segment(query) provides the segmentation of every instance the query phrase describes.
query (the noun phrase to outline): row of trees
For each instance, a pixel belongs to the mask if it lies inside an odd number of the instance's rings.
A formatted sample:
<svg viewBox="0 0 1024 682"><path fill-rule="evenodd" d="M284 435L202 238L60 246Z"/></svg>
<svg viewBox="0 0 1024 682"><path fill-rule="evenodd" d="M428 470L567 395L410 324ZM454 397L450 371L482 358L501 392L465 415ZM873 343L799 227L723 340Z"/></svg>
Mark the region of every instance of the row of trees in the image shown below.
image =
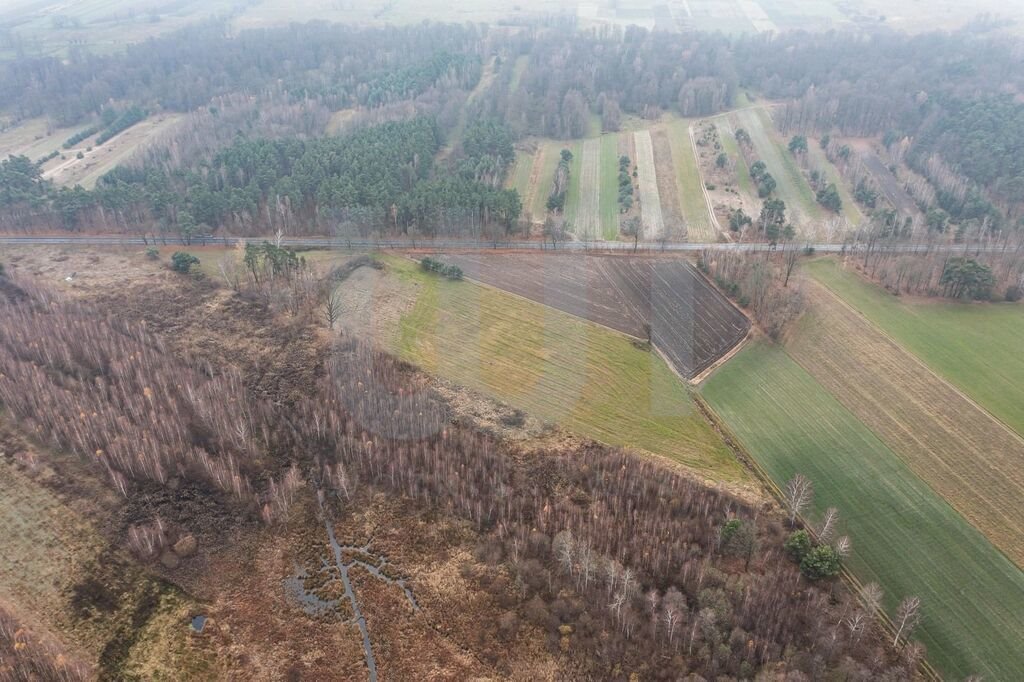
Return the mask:
<svg viewBox="0 0 1024 682"><path fill-rule="evenodd" d="M789 323L797 318L803 312L805 305L802 294L798 287L788 287L791 277L796 267L801 249L789 244L783 251L780 259L767 252L763 254L751 254L735 251L704 251L698 261L698 267L716 282L721 289L742 307L749 309L766 333L773 338L778 338Z"/></svg>

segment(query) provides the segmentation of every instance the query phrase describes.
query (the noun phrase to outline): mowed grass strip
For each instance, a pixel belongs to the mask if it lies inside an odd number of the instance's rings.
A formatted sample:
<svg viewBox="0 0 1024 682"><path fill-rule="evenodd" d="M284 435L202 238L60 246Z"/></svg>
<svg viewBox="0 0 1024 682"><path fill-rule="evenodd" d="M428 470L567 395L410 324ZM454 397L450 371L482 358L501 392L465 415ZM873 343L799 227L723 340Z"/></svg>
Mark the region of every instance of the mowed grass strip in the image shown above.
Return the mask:
<svg viewBox="0 0 1024 682"><path fill-rule="evenodd" d="M913 471L980 530L1019 566L1024 566L1024 440L970 401L820 284L808 281L804 288L811 306L786 348L790 355L905 461Z"/></svg>
<svg viewBox="0 0 1024 682"><path fill-rule="evenodd" d="M929 658L945 675L958 680L975 673L993 680L1024 680L1024 574L922 481L889 448L778 347L760 341L743 350L712 376L703 389L704 396L763 468L781 486L797 472L812 479L816 495L811 517L818 518L825 508L836 505L843 517L841 532L851 535L854 551L847 563L863 582L876 581L886 590L886 608L892 613L900 599L912 594L922 598L923 620L915 636L927 646Z"/></svg>
<svg viewBox="0 0 1024 682"><path fill-rule="evenodd" d="M608 134L601 137L600 165L600 218L602 237L607 240L615 240L619 238L618 167L618 134Z"/></svg>
<svg viewBox="0 0 1024 682"><path fill-rule="evenodd" d="M976 304L945 302L906 303L851 271L844 270L835 259L822 259L808 264L806 271L925 363L928 367L954 385L1018 433L1024 435L1024 358L1022 342L1024 338L1024 308L1016 304Z"/></svg>
<svg viewBox="0 0 1024 682"><path fill-rule="evenodd" d="M547 203L552 191L554 176L560 157L561 146L557 142L545 141L540 144L537 153L540 158L534 162L540 164L535 192L529 205L535 221L542 222L548 212Z"/></svg>
<svg viewBox="0 0 1024 682"><path fill-rule="evenodd" d="M812 220L822 220L825 216L825 211L816 201L813 191L784 143L778 135L767 111L762 107L756 107L735 112L737 126L746 129L750 136L757 156L767 164L768 170L777 181L776 194L785 201L788 211L796 217L798 223L803 224Z"/></svg>
<svg viewBox="0 0 1024 682"><path fill-rule="evenodd" d="M466 281L452 282L421 270L414 262L388 259L390 271L418 289L415 305L401 320L392 349L405 360L575 432L612 445L632 447L674 460L712 480L745 483L751 479L697 409L686 388L657 354L638 350L626 336L514 295Z"/></svg>
<svg viewBox="0 0 1024 682"><path fill-rule="evenodd" d="M687 240L697 242L714 242L717 238L703 193L702 182L695 154L689 135L688 129L690 121L682 119L674 119L667 125L671 152L676 172L676 181L680 203L687 226Z"/></svg>

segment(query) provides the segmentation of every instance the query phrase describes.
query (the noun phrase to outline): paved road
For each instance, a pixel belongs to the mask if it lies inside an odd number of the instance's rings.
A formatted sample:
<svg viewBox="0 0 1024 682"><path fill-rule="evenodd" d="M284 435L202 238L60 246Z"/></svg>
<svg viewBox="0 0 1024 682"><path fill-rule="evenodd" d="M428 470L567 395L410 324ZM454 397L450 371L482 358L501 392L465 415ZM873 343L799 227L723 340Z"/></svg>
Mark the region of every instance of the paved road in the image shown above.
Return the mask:
<svg viewBox="0 0 1024 682"><path fill-rule="evenodd" d="M588 241L573 241L559 242L555 248L549 243L518 241L487 241L468 239L409 240L405 239L365 239L351 240L322 237L281 238L280 246L315 248L332 248L361 251L368 250L471 250L479 251L532 250L556 253L615 252L625 253L633 252L632 242ZM836 253L863 250L864 245L854 244L793 242L787 247L761 243L711 243L667 242L663 243L641 243L637 253L679 252L697 252L706 250L762 252L795 248L803 249L809 246L819 253ZM0 245L75 245L98 246L140 246L181 245L177 240L158 241L145 240L140 237L86 235L82 236L0 236ZM874 249L881 251L916 252L940 251L955 252L999 251L1008 250L1001 245L966 246L962 244L925 245L921 244L876 244ZM234 246L241 238L193 238L192 246ZM265 238L248 238L241 241L261 241Z"/></svg>

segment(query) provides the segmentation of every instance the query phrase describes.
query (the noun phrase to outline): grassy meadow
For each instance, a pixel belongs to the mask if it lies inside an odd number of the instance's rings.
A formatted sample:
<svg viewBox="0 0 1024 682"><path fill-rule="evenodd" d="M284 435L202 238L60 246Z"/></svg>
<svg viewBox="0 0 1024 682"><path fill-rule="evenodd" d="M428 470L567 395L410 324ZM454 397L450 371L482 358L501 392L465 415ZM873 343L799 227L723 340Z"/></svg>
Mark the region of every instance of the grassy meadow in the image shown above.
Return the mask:
<svg viewBox="0 0 1024 682"><path fill-rule="evenodd" d="M415 305L402 318L391 347L400 357L430 371L583 435L614 445L631 447L675 460L709 479L733 482L749 482L749 476L695 406L688 390L657 354L638 349L626 336L514 295L466 281L452 282L421 270L414 262L393 258L387 260L392 274L417 291Z"/></svg>

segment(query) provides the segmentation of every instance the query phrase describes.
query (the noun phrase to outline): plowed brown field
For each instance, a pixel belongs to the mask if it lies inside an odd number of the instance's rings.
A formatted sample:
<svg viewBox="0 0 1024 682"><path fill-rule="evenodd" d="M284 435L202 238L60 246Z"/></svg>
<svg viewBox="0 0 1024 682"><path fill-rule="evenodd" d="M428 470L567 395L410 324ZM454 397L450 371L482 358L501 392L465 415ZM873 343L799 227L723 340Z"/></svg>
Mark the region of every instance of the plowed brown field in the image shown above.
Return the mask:
<svg viewBox="0 0 1024 682"><path fill-rule="evenodd" d="M468 277L639 338L646 338L645 325L650 325L651 341L681 376L692 378L714 363L744 338L750 326L747 318L704 280L687 261L615 257L544 256L466 254L447 256L447 260L460 266Z"/></svg>

